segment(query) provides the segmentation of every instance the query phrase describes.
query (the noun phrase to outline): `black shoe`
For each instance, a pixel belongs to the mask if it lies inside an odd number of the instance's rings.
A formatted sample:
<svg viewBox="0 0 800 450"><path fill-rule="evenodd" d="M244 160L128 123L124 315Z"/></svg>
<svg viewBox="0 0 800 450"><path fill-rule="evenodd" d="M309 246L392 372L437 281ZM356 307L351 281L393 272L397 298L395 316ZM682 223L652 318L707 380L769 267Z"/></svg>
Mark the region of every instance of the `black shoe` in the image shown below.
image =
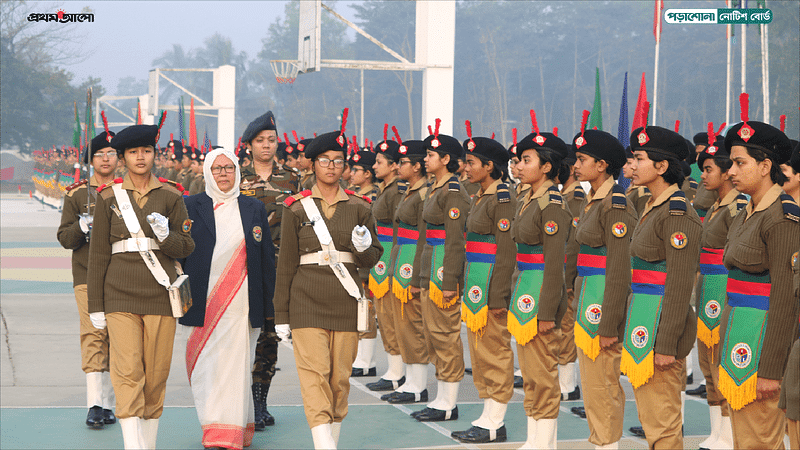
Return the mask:
<svg viewBox="0 0 800 450"><path fill-rule="evenodd" d="M454 420L458 419L458 410L457 406L452 410L448 411L444 411L427 407L422 410L417 414L413 416L417 421L424 422L434 422L441 421Z"/></svg>
<svg viewBox="0 0 800 450"><path fill-rule="evenodd" d="M507 439L507 435L505 426L493 431L476 426L472 426L471 428L465 431L456 431L451 433L451 437L465 443L477 443L500 442L505 442ZM494 438L492 438L492 434L494 434Z"/></svg>
<svg viewBox="0 0 800 450"><path fill-rule="evenodd" d="M524 384L524 382L522 376L514 376L514 385L513 383L514 388L523 388Z"/></svg>
<svg viewBox="0 0 800 450"><path fill-rule="evenodd" d="M116 417L113 412L109 409L103 409L104 424L110 425L111 424L115 424L117 420Z"/></svg>
<svg viewBox="0 0 800 450"><path fill-rule="evenodd" d="M388 380L382 378L375 382L366 384L366 387L372 391L391 391L396 389L405 382L405 377L400 378L402 379L396 381Z"/></svg>
<svg viewBox="0 0 800 450"><path fill-rule="evenodd" d="M706 385L702 384L697 387L697 388L685 391L687 395L697 396L701 396L702 394L706 394Z"/></svg>
<svg viewBox="0 0 800 450"><path fill-rule="evenodd" d="M389 396L389 397L386 401L391 404L404 404L409 403L428 402L428 393L427 388L420 393L416 393L396 392Z"/></svg>
<svg viewBox="0 0 800 450"><path fill-rule="evenodd" d="M465 368L465 374L468 375L472 375L473 371L472 368Z"/></svg>
<svg viewBox="0 0 800 450"><path fill-rule="evenodd" d="M707 399L707 392L704 392L699 396L703 399Z"/></svg>
<svg viewBox="0 0 800 450"><path fill-rule="evenodd" d="M264 424L267 426L272 426L275 424L275 420L273 416L272 416L265 407L264 414Z"/></svg>
<svg viewBox="0 0 800 450"><path fill-rule="evenodd" d="M571 392L566 395L566 398L564 398L564 394L562 394L562 401L575 401L580 399L581 397L580 390L580 386L576 386L575 390Z"/></svg>
<svg viewBox="0 0 800 450"><path fill-rule="evenodd" d="M96 405L89 409L86 420L86 425L92 428L102 428L104 425L103 407Z"/></svg>
<svg viewBox="0 0 800 450"><path fill-rule="evenodd" d="M267 420L267 416L271 417L272 423L268 424L270 425L274 424L274 419L267 411L267 400L269 385L262 383L253 383L252 388L254 407L254 430L261 431L268 425Z"/></svg>
<svg viewBox="0 0 800 450"><path fill-rule="evenodd" d="M688 385L693 384L693 374L689 374L687 377L686 384Z"/></svg>
<svg viewBox="0 0 800 450"><path fill-rule="evenodd" d="M586 417L585 407L581 406L579 407L572 407L571 410L572 413L580 417L585 419Z"/></svg>
<svg viewBox="0 0 800 450"><path fill-rule="evenodd" d="M376 376L377 372L375 367L368 369L355 368L352 368L351 375L351 377L372 377Z"/></svg>
<svg viewBox="0 0 800 450"><path fill-rule="evenodd" d="M645 433L642 427L640 426L635 426L637 427L633 427L629 428L629 430L634 436L642 438L646 438Z"/></svg>

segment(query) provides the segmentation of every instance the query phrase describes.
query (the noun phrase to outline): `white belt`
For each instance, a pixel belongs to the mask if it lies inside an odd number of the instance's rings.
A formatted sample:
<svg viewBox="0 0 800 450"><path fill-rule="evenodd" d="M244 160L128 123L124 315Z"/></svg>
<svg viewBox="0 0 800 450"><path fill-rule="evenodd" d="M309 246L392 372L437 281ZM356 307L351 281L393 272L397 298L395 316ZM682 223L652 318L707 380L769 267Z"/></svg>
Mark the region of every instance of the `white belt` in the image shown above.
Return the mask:
<svg viewBox="0 0 800 450"><path fill-rule="evenodd" d="M300 265L306 265L315 264L323 266L331 266L337 263L354 263L353 254L349 252L331 251L332 252L324 251L317 251L319 252L304 254L300 256Z"/></svg>
<svg viewBox="0 0 800 450"><path fill-rule="evenodd" d="M112 243L112 254L127 252L134 252L154 250L159 250L160 248L156 241L151 238L129 238L124 240L119 241Z"/></svg>

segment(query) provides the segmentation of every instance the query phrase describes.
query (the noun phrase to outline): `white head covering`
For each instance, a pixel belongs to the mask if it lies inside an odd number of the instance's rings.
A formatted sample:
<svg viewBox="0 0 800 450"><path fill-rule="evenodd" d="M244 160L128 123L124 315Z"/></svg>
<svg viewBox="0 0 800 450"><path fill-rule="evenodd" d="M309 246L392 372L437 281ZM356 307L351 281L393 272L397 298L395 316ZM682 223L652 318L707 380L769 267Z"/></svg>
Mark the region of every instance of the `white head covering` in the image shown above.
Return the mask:
<svg viewBox="0 0 800 450"><path fill-rule="evenodd" d="M239 196L239 189L241 178L238 159L232 152L223 148L219 148L209 152L205 157L203 169L205 184L205 191L215 204L225 202L229 200L234 199ZM211 168L218 156L223 155L232 161L235 167L235 179L231 190L227 192L222 192L218 187L211 172Z"/></svg>

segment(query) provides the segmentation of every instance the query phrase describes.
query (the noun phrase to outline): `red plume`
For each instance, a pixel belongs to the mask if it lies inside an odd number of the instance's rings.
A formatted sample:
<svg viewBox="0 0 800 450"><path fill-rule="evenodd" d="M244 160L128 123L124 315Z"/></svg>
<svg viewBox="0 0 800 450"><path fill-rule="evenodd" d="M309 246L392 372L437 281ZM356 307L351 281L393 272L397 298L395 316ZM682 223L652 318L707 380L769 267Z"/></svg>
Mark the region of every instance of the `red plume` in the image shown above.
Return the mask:
<svg viewBox="0 0 800 450"><path fill-rule="evenodd" d="M105 131L108 136L109 133L109 128L107 119L105 114L104 111L100 111L102 112L100 113L102 118ZM781 116L784 117L785 119L785 116Z"/></svg>
<svg viewBox="0 0 800 450"><path fill-rule="evenodd" d="M517 128L512 128L512 135L513 145L516 145L517 143Z"/></svg>
<svg viewBox="0 0 800 450"><path fill-rule="evenodd" d="M434 134L438 139L440 125L441 123L441 119L436 117L435 122Z"/></svg>
<svg viewBox="0 0 800 450"><path fill-rule="evenodd" d="M467 148L471 151L473 151L476 145L475 144L472 138L471 122L468 120L465 121L466 132L469 139L469 143L467 144Z"/></svg>
<svg viewBox="0 0 800 450"><path fill-rule="evenodd" d="M491 139L494 139L495 137L495 133L493 132L491 136Z"/></svg>
<svg viewBox="0 0 800 450"><path fill-rule="evenodd" d="M173 133L170 133L170 142L172 142L174 140Z"/></svg>
<svg viewBox="0 0 800 450"><path fill-rule="evenodd" d="M785 127L786 115L780 115L780 130L781 132L785 132Z"/></svg>
<svg viewBox="0 0 800 450"><path fill-rule="evenodd" d="M539 131L538 125L535 112L532 108L530 111L531 120L532 124L532 132L534 132L538 135L540 134Z"/></svg>
<svg viewBox="0 0 800 450"><path fill-rule="evenodd" d="M285 144L288 146L292 145L291 144L288 135L289 134L285 132L284 134Z"/></svg>
<svg viewBox="0 0 800 450"><path fill-rule="evenodd" d="M749 119L749 95L746 93L741 93L739 97L741 112L741 120L746 123Z"/></svg>
<svg viewBox="0 0 800 450"><path fill-rule="evenodd" d="M557 138L558 136L558 127L554 127L553 129L553 133Z"/></svg>
<svg viewBox="0 0 800 450"><path fill-rule="evenodd" d="M727 124L723 122L720 126L719 130L715 133L715 137L720 135L722 131L726 126Z"/></svg>
<svg viewBox="0 0 800 450"><path fill-rule="evenodd" d="M713 146L716 136L715 132L714 131L713 122L708 122L707 132L708 138L708 144L709 146Z"/></svg>
<svg viewBox="0 0 800 450"><path fill-rule="evenodd" d="M343 112L342 113L342 120L340 132L340 135L344 135L344 134L346 130L347 119L349 110L349 108L344 108Z"/></svg>
<svg viewBox="0 0 800 450"><path fill-rule="evenodd" d="M583 136L590 112L587 110L583 110L582 115L582 119L580 127L581 131L581 135Z"/></svg>
<svg viewBox="0 0 800 450"><path fill-rule="evenodd" d="M383 140L386 141L388 136L388 123L386 123L384 124L383 135Z"/></svg>
<svg viewBox="0 0 800 450"><path fill-rule="evenodd" d="M398 143L398 144L402 144L402 140L399 135L397 128L394 126L392 126L392 130L395 136Z"/></svg>
<svg viewBox="0 0 800 450"><path fill-rule="evenodd" d="M676 120L675 125L675 132L678 133L679 133L680 120Z"/></svg>
<svg viewBox="0 0 800 450"><path fill-rule="evenodd" d="M427 126L429 133L429 135L433 135L433 131L430 125Z"/></svg>
<svg viewBox="0 0 800 450"><path fill-rule="evenodd" d="M302 139L298 139L298 136L295 130L292 130L292 133L295 140L295 142L298 142Z"/></svg>

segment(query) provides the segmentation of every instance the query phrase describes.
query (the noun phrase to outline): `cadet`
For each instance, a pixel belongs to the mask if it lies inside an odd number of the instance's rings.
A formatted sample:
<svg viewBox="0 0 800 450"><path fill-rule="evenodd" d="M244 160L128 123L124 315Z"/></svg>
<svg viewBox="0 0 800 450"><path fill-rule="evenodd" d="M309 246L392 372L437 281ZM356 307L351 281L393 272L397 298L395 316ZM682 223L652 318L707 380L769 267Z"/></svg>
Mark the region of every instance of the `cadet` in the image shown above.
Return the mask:
<svg viewBox="0 0 800 450"><path fill-rule="evenodd" d="M718 199L717 193L709 191L704 187L703 183L699 183L695 196L692 204L702 221L710 208ZM708 133L698 133L693 137L695 160L699 157L711 143L708 142L709 133L720 134L714 133L713 126ZM695 180L699 180L704 171L698 160L697 164L693 164L691 168L692 176ZM719 131L721 132L722 126Z"/></svg>
<svg viewBox="0 0 800 450"><path fill-rule="evenodd" d="M190 146L183 146L183 154L180 163L180 168L175 181L186 189L191 183L193 176L191 167L192 161L196 151L197 150Z"/></svg>
<svg viewBox="0 0 800 450"><path fill-rule="evenodd" d="M779 165L790 160L792 150L790 142L784 133L768 124L747 120L747 93L740 96L743 122L734 126L728 131L724 143L734 163L728 172L735 188L751 197L745 209L737 215L730 227L722 261L728 270L727 293L728 301L723 311L720 328L720 350L715 357L719 362L719 389L730 405L734 448L781 448L786 427L786 416L778 407L779 393L790 350L798 332L798 303L793 287L793 265L797 266L797 250L800 245L800 209L793 199L782 191L781 186L785 180Z"/></svg>
<svg viewBox="0 0 800 450"><path fill-rule="evenodd" d="M251 166L241 168L240 193L255 198L263 202L267 211L273 243L279 252L281 241L281 220L283 209L282 201L298 191L298 177L296 173L278 165L275 156L278 142L276 122L272 112L268 111L250 123L241 137L247 152L254 158ZM267 399L272 379L276 372L278 337L275 331L274 317L267 317L257 343L252 386L255 409L255 430L261 430L276 423L274 418L267 410Z"/></svg>
<svg viewBox="0 0 800 450"><path fill-rule="evenodd" d="M58 241L64 248L72 250L72 267L74 291L79 313L82 369L86 375L88 415L85 422L89 427L102 428L104 424L116 424L116 418L111 410L113 406L113 390L109 374L109 343L107 330L101 330L94 327L89 317L86 279L89 254L89 244L93 216L97 194L96 188L112 181L117 161L117 152L108 144L115 133L106 131L91 139L91 154L85 156L84 162L91 165L95 174L88 180L81 180L67 188L63 206L61 223L57 232Z"/></svg>

